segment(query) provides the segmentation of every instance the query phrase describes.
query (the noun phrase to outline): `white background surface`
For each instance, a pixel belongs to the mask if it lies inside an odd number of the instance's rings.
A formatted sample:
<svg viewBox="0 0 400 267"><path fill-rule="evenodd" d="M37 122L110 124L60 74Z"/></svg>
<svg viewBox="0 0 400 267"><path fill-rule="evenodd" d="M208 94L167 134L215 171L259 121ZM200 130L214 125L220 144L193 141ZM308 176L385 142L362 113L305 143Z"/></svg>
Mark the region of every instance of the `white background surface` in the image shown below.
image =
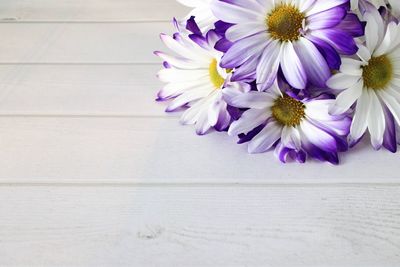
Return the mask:
<svg viewBox="0 0 400 267"><path fill-rule="evenodd" d="M184 15L187 10L171 0L62 0L0 0L0 266L314 266L400 266L400 156L383 151L373 152L366 142L342 157L342 165L338 167L314 162L303 165L291 164L283 166L271 154L247 155L245 147L235 145L235 139L216 133L203 137L196 137L192 128L179 126L177 116L163 114L163 106L154 102L155 95L161 84L154 78L160 62L151 52L163 48L158 39L158 32L172 32L170 17Z"/></svg>

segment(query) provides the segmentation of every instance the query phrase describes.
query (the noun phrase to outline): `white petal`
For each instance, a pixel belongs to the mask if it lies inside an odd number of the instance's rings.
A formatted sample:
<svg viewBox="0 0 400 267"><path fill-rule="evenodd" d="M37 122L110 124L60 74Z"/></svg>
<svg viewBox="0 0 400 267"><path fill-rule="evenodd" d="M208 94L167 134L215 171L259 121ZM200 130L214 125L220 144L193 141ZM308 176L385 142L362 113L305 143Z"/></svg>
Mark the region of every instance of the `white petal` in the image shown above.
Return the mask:
<svg viewBox="0 0 400 267"><path fill-rule="evenodd" d="M247 36L248 36L262 32L267 30L265 25L258 23L254 22L250 22L248 23L238 24L234 25L227 30L226 33L226 38L231 41L234 42Z"/></svg>
<svg viewBox="0 0 400 267"><path fill-rule="evenodd" d="M298 89L304 89L307 83L307 76L303 66L300 61L299 57L297 55L291 42L285 42L282 48L281 61L281 65L282 71L285 77L289 84Z"/></svg>
<svg viewBox="0 0 400 267"><path fill-rule="evenodd" d="M385 130L385 118L383 110L380 102L374 91L375 90L368 90L370 95L371 101L370 112L368 118L368 128L371 135L371 140L373 147L377 149L380 148L383 142L383 138Z"/></svg>
<svg viewBox="0 0 400 267"><path fill-rule="evenodd" d="M366 63L371 59L371 54L372 54L368 49L366 46L362 45L358 45L358 49L357 53L358 57Z"/></svg>
<svg viewBox="0 0 400 267"><path fill-rule="evenodd" d="M268 89L272 85L276 78L279 67L280 55L282 46L280 42L274 40L266 47L261 57L257 67L257 79L258 89L261 91Z"/></svg>
<svg viewBox="0 0 400 267"><path fill-rule="evenodd" d="M310 16L310 15L314 14L327 10L344 3L348 2L348 0L317 0L310 10L306 13L306 16Z"/></svg>
<svg viewBox="0 0 400 267"><path fill-rule="evenodd" d="M263 12L261 9L257 12L257 11L246 8L236 5L216 0L212 2L211 7L212 11L217 18L223 21L231 23L244 23L251 22L256 20L261 21L264 19Z"/></svg>
<svg viewBox="0 0 400 267"><path fill-rule="evenodd" d="M332 89L342 90L345 89L349 88L358 83L361 77L361 76L348 75L343 73L338 73L334 75L327 81L327 86Z"/></svg>
<svg viewBox="0 0 400 267"><path fill-rule="evenodd" d="M251 140L248 146L248 152L251 153L262 153L270 149L281 136L282 127L276 122L275 121L271 121L266 125L264 129Z"/></svg>
<svg viewBox="0 0 400 267"><path fill-rule="evenodd" d="M238 95L237 96L230 99L229 104L232 106L240 108L249 108L262 109L267 108L272 106L275 100L274 96L273 95L268 93L251 91L251 92L246 93Z"/></svg>
<svg viewBox="0 0 400 267"><path fill-rule="evenodd" d="M392 22L388 24L387 28L386 33L383 40L377 48L374 54L374 56L378 57L384 54L390 53L390 50L397 45L399 44L396 42L399 29L396 23Z"/></svg>
<svg viewBox="0 0 400 267"><path fill-rule="evenodd" d="M363 92L360 98L357 102L357 104L355 114L352 123L350 131L350 135L353 140L357 140L364 134L366 130L368 125L367 120L369 114L371 99L367 91L368 90L363 90Z"/></svg>
<svg viewBox="0 0 400 267"><path fill-rule="evenodd" d="M359 99L363 91L363 82L361 81L359 82L348 89L343 91L343 92L338 95L334 105L330 106L329 113L333 115L339 115L344 113L349 110L352 105Z"/></svg>
<svg viewBox="0 0 400 267"><path fill-rule="evenodd" d="M336 140L329 134L318 127L314 125L307 120L303 120L300 125L301 132L303 133L310 142L319 148L324 150L325 151L333 152L337 150Z"/></svg>
<svg viewBox="0 0 400 267"><path fill-rule="evenodd" d="M367 47L371 53L374 52L377 47L377 46L382 40L384 32L384 26L382 18L377 10L373 9L372 9L365 13L364 18L367 22L367 24L365 30L365 35L366 43Z"/></svg>
<svg viewBox="0 0 400 267"><path fill-rule="evenodd" d="M243 113L240 119L232 123L228 131L228 135L234 136L243 133L247 133L267 121L268 117L271 115L271 111L266 109L249 109Z"/></svg>
<svg viewBox="0 0 400 267"><path fill-rule="evenodd" d="M311 118L315 120L332 120L332 117L333 116L329 115L329 108L334 104L335 100L333 99L325 99L323 100L316 100L309 102L305 103L306 108L305 111L306 115Z"/></svg>
<svg viewBox="0 0 400 267"><path fill-rule="evenodd" d="M198 135L202 135L206 133L211 127L211 126L208 120L208 114L207 110L202 110L198 119L195 125L196 132Z"/></svg>
<svg viewBox="0 0 400 267"><path fill-rule="evenodd" d="M301 139L299 131L296 128L292 127L285 126L282 131L281 137L281 141L284 146L290 148L299 150L301 147Z"/></svg>
<svg viewBox="0 0 400 267"><path fill-rule="evenodd" d="M176 98L172 101L170 103L167 108L167 111L172 111L186 104L199 99L202 98L206 97L210 94L210 90L201 90L194 89L187 91L182 94Z"/></svg>
<svg viewBox="0 0 400 267"><path fill-rule="evenodd" d="M392 96L385 92L385 90L381 90L377 92L378 94L386 105L394 117L398 125L400 125L400 103Z"/></svg>
<svg viewBox="0 0 400 267"><path fill-rule="evenodd" d="M341 72L348 75L352 75L360 77L362 76L362 66L363 62L350 58L342 58L342 64L340 68L340 72Z"/></svg>
<svg viewBox="0 0 400 267"><path fill-rule="evenodd" d="M195 61L202 62L207 64L210 60L207 56L207 52L199 47L198 49L192 49L188 46L184 45L173 38L167 35L161 33L160 37L163 42L166 46L177 54L183 57L194 60ZM181 40L184 41L184 39Z"/></svg>
<svg viewBox="0 0 400 267"><path fill-rule="evenodd" d="M169 68L167 69L163 69L159 71L157 75L159 79L163 82L183 82L192 81L194 82L209 77L209 71L205 69L193 70L185 70Z"/></svg>

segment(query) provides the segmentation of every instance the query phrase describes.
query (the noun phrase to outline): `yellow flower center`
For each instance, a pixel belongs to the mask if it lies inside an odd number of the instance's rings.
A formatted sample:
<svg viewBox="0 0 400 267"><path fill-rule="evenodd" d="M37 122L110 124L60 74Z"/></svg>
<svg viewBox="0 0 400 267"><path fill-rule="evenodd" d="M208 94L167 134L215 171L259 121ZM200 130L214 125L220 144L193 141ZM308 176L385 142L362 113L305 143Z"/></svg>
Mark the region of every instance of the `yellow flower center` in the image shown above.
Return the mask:
<svg viewBox="0 0 400 267"><path fill-rule="evenodd" d="M290 4L281 4L276 7L271 13L267 15L266 22L269 32L273 39L279 40L283 42L290 41L295 41L299 39L300 35L300 31L303 25L303 21L305 18L304 14L300 12L298 8Z"/></svg>
<svg viewBox="0 0 400 267"><path fill-rule="evenodd" d="M373 89L378 90L385 89L393 77L393 65L389 58L385 55L377 57L373 57L369 60L368 64L362 68L362 75L364 82L364 87Z"/></svg>
<svg viewBox="0 0 400 267"><path fill-rule="evenodd" d="M305 118L305 105L301 102L287 95L285 95L275 100L275 102L271 109L272 109L272 114L275 119L281 124L287 126L296 126L300 124L303 118Z"/></svg>
<svg viewBox="0 0 400 267"><path fill-rule="evenodd" d="M220 75L218 71L217 60L215 59L213 59L209 66L209 73L210 79L215 88L216 89L220 89L224 83L225 82L224 78Z"/></svg>

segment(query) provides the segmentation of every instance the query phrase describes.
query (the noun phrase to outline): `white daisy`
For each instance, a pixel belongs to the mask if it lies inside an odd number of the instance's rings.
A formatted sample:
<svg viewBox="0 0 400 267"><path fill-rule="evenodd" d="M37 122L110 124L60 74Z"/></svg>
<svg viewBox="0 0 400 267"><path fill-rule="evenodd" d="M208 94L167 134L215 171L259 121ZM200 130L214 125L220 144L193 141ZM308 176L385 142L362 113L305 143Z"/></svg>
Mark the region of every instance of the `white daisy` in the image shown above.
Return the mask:
<svg viewBox="0 0 400 267"><path fill-rule="evenodd" d="M181 32L176 33L173 37L163 34L161 35L161 39L167 47L176 54L172 55L158 51L154 53L161 57L165 62L165 68L158 72L158 76L161 81L167 83L164 87L158 94L158 101L174 99L169 103L166 112L176 111L188 107L181 117L182 124L195 124L197 134L201 135L207 133L210 128L214 128L219 131L225 130L231 122L231 117L227 109L227 104L222 97L222 90L229 88L239 92L245 92L250 90L250 86L246 83L242 82L231 82L230 79L232 70L223 69L219 65L222 56L221 52L214 49L215 44L221 37L215 31L211 30L205 35L202 34L193 18L188 21L186 28L193 33L189 35Z"/></svg>
<svg viewBox="0 0 400 267"><path fill-rule="evenodd" d="M400 123L400 26L394 22L385 25L378 11L376 10L365 13L365 19L367 22L365 33L365 43L359 45L359 50L356 58L343 58L340 72L334 75L326 84L333 89L345 89L338 96L334 104L329 111L333 114L340 114L349 110L355 102L355 111L350 133L350 139L354 142L360 139L368 129L371 136L371 143L375 149L379 149L382 145L393 152L397 150L396 139L396 128Z"/></svg>

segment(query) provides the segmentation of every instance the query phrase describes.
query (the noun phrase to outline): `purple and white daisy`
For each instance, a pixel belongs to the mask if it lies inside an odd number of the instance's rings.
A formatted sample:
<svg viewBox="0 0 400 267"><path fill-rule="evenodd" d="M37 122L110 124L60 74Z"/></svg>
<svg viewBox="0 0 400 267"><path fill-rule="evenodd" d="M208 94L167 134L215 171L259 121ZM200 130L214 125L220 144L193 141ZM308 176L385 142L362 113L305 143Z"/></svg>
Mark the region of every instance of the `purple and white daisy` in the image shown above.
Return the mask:
<svg viewBox="0 0 400 267"><path fill-rule="evenodd" d="M371 4L377 9L382 6L386 6L385 0L350 0L351 5L351 9L356 11L357 10L362 10L366 7L364 6Z"/></svg>
<svg viewBox="0 0 400 267"><path fill-rule="evenodd" d="M351 0L351 9L354 10L365 10L367 6L371 4L377 9L381 7L386 7L387 5L385 1L386 0ZM396 0L387 0L390 6L391 11L395 16L399 16L400 14L400 1Z"/></svg>
<svg viewBox="0 0 400 267"><path fill-rule="evenodd" d="M248 144L248 149L249 153L261 153L269 150L275 146L275 152L277 156L282 162L286 162L290 158L300 162L305 162L307 155L320 160L330 162L334 164L338 164L338 151L343 151L347 149L347 144L344 137L348 134L350 125L350 119L345 115L330 115L327 110L334 100L322 96L315 99L301 99L292 94L282 93L275 83L270 89L265 92L253 91L243 94L237 95L233 97L229 95L225 99L230 105L242 108L249 108L242 115L240 119L232 123L228 132L231 136L244 134L243 139L250 140Z"/></svg>
<svg viewBox="0 0 400 267"><path fill-rule="evenodd" d="M327 82L328 86L333 89L343 90L338 96L334 104L329 111L333 114L340 114L349 110L355 105L355 111L351 127L350 138L353 143L356 143L364 134L368 130L371 136L371 143L375 149L379 149L382 145L389 150L393 152L397 152L396 135L396 130L400 125L400 25L394 22L385 23L377 10L373 10L364 14L367 22L365 33L365 43L361 44L356 58L344 58L340 71Z"/></svg>
<svg viewBox="0 0 400 267"><path fill-rule="evenodd" d="M180 3L188 7L191 7L192 9L189 14L185 17L183 25L189 19L193 16L195 17L197 25L198 25L202 32L205 32L211 29L214 25L214 24L217 20L213 14L210 8L210 4L211 0L176 0Z"/></svg>
<svg viewBox="0 0 400 267"><path fill-rule="evenodd" d="M158 94L158 100L161 101L172 99L167 108L167 112L177 111L183 108L188 108L183 114L181 118L181 123L186 124L194 124L196 129L197 134L201 135L206 133L212 127L219 131L225 130L229 125L231 121L231 116L228 111L228 106L222 97L222 92L225 88L229 88L238 92L246 92L250 90L250 85L244 82L231 82L232 70L220 68L219 64L221 59L222 53L214 49L215 44L222 37L212 30L208 31L206 35L203 35L193 17L187 21L186 30L180 30L172 37L161 33L161 38L165 45L176 54L173 55L162 52L156 52L154 53L163 59L165 68L159 71L158 76L161 81L167 83L164 87Z"/></svg>
<svg viewBox="0 0 400 267"><path fill-rule="evenodd" d="M349 5L349 0L252 0L213 0L210 5L215 16L222 21L235 24L226 31L226 38L234 43L221 60L221 65L225 68L235 68L239 67L233 75L233 80L239 80L245 77L256 77L259 91L267 89L275 82L279 68L289 84L298 89L304 89L309 84L324 88L327 79L331 76L331 68L338 69L340 65L340 57L338 53L351 55L357 52L357 46L352 37L363 35L363 26L355 14L348 13Z"/></svg>

